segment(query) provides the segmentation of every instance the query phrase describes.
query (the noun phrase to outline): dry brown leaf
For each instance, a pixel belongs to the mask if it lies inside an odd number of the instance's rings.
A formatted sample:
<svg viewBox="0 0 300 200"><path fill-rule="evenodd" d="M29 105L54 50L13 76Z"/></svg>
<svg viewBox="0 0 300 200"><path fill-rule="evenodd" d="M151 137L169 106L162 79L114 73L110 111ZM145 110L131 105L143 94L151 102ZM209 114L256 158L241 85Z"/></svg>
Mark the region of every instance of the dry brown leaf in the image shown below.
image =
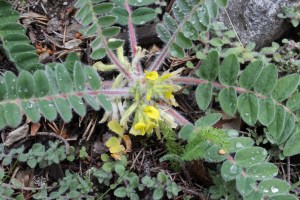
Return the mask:
<svg viewBox="0 0 300 200"><path fill-rule="evenodd" d="M38 123L32 123L31 126L30 131L31 129L30 134L33 136L35 136L39 129L41 125Z"/></svg>

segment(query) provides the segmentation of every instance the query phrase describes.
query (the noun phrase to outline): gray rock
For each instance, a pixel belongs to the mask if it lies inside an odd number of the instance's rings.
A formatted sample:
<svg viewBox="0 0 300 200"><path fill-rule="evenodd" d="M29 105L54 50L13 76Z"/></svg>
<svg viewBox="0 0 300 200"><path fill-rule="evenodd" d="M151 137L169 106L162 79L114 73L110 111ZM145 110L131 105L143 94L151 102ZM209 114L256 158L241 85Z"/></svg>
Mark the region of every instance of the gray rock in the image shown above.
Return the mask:
<svg viewBox="0 0 300 200"><path fill-rule="evenodd" d="M226 13L227 12L234 27L243 44L246 44L252 42L256 43L256 48L258 49L264 46L268 45L273 41L279 38L290 26L287 22L277 17L277 14L281 11L283 6L300 5L300 0L229 0L229 3L226 9L220 12L219 19L220 21L224 22L226 26L230 29L232 29L232 27Z"/></svg>

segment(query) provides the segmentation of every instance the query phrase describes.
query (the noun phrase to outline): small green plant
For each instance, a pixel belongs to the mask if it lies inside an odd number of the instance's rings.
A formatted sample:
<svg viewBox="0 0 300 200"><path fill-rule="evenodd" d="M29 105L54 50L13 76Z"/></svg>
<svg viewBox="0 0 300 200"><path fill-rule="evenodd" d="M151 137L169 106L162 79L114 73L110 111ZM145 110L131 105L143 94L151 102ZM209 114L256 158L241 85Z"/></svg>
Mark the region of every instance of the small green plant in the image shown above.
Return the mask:
<svg viewBox="0 0 300 200"><path fill-rule="evenodd" d="M159 172L156 177L145 176L140 179L138 175L129 169L130 170L126 170L127 160L123 155L120 161L112 161L107 154L102 154L101 158L104 163L100 169L93 172L93 175L98 178L98 182L107 186L106 192L101 195L100 199L104 198L112 189L116 197L124 198L126 197L132 200L139 199L139 192L145 191L152 193L152 199L161 199L165 196L169 199L177 196L181 190L179 186L173 181L171 181L170 177L164 172ZM112 182L115 174L117 176L116 181Z"/></svg>
<svg viewBox="0 0 300 200"><path fill-rule="evenodd" d="M49 141L49 148L46 149L45 145L40 143L35 143L28 152L26 152L23 146L19 148L15 149L11 149L8 153L5 153L3 144L0 144L0 160L2 161L2 165L5 166L12 164L14 158L20 162L25 162L27 163L29 167L34 168L38 165L41 168L43 168L55 163L57 164L66 159L73 161L74 159L74 147L68 147L68 152L66 152L66 147L64 146L59 145L59 142L55 142Z"/></svg>
<svg viewBox="0 0 300 200"><path fill-rule="evenodd" d="M293 6L289 7L285 6L282 8L282 12L278 14L278 17L284 19L289 19L294 27L297 27L299 25L300 19L300 15L299 8L297 6Z"/></svg>

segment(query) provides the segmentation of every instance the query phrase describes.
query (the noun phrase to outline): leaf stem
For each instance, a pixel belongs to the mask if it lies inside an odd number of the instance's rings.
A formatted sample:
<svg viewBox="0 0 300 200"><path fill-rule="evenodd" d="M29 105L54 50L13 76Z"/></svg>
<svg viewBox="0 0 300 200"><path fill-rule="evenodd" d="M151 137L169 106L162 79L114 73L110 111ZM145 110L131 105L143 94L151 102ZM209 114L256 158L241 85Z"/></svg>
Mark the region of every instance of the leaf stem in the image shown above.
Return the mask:
<svg viewBox="0 0 300 200"><path fill-rule="evenodd" d="M136 34L132 20L131 13L132 13L131 10L130 6L128 2L128 0L126 0L125 3L125 7L128 13L128 29L130 45L132 53L132 61L136 55L137 51L137 39ZM142 71L142 70L140 62L139 61L136 65L136 69L135 70L138 76Z"/></svg>
<svg viewBox="0 0 300 200"><path fill-rule="evenodd" d="M117 97L123 96L127 96L131 93L129 93L129 88L124 88L122 89L107 89L91 91L84 91L68 93L63 93L55 95L46 96L39 98L22 99L18 98L17 99L1 101L0 104L0 105L4 105L10 103L20 104L25 101L36 102L40 100L48 100L48 101L60 98L67 99L69 95L70 96L77 96L81 97L86 94L86 95L90 95L95 96L99 94L102 94L110 96L119 96Z"/></svg>

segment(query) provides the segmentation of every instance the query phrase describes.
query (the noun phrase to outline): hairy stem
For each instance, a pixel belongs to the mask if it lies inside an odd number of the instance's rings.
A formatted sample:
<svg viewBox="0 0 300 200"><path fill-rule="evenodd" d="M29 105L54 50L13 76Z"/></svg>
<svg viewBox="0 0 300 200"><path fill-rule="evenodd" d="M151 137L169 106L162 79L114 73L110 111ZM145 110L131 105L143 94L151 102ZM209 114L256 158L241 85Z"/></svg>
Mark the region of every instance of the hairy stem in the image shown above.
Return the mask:
<svg viewBox="0 0 300 200"><path fill-rule="evenodd" d="M40 100L54 100L60 98L66 99L69 96L77 96L82 97L84 94L89 95L95 96L99 94L102 94L110 96L119 96L117 97L124 96L128 96L129 94L129 89L127 88L123 88L125 89L107 89L91 91L84 91L68 93L64 93L60 94L47 96L39 98L21 99L19 98L11 100L5 100L0 102L0 105L2 105L10 103L20 104L24 101L36 102Z"/></svg>
<svg viewBox="0 0 300 200"><path fill-rule="evenodd" d="M137 39L136 34L132 20L131 14L131 10L130 6L128 2L128 0L126 0L125 3L125 7L128 13L128 30L130 45L132 53L132 60L133 60L137 52ZM135 70L138 76L142 71L142 70L140 62L139 61L136 65L136 69Z"/></svg>

